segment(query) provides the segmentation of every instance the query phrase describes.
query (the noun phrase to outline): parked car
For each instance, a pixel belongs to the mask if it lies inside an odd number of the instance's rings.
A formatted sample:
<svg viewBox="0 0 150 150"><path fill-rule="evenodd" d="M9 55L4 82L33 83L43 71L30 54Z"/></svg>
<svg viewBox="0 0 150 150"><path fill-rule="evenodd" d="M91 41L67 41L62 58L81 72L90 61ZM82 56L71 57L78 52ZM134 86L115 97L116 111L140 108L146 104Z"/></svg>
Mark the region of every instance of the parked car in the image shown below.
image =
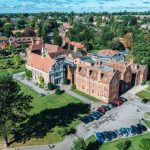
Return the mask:
<svg viewBox="0 0 150 150"><path fill-rule="evenodd" d="M145 127L145 126L141 124L137 124L137 127L143 132L147 131L147 127Z"/></svg>
<svg viewBox="0 0 150 150"><path fill-rule="evenodd" d="M127 99L123 97L119 97L123 102L127 102L128 100Z"/></svg>
<svg viewBox="0 0 150 150"><path fill-rule="evenodd" d="M120 102L118 103L123 104L124 103L121 98L117 98L112 101L116 102Z"/></svg>
<svg viewBox="0 0 150 150"><path fill-rule="evenodd" d="M88 116L87 117L89 121L90 122L94 121L94 118L90 115Z"/></svg>
<svg viewBox="0 0 150 150"><path fill-rule="evenodd" d="M111 110L112 109L116 107L114 105L110 103L111 104L107 104L107 108L108 106Z"/></svg>
<svg viewBox="0 0 150 150"><path fill-rule="evenodd" d="M135 135L135 134L132 128L126 128L127 133L128 131L128 136L132 136Z"/></svg>
<svg viewBox="0 0 150 150"><path fill-rule="evenodd" d="M106 105L102 105L101 107L106 109L106 111L109 111L111 108Z"/></svg>
<svg viewBox="0 0 150 150"><path fill-rule="evenodd" d="M81 117L81 121L86 124L89 123L89 120L87 116L82 118Z"/></svg>
<svg viewBox="0 0 150 150"><path fill-rule="evenodd" d="M101 132L98 132L94 135L96 136L96 140L101 143L104 143L105 139L102 133Z"/></svg>
<svg viewBox="0 0 150 150"><path fill-rule="evenodd" d="M130 127L132 128L134 133L137 134L141 134L142 132L139 128L133 125Z"/></svg>
<svg viewBox="0 0 150 150"><path fill-rule="evenodd" d="M122 130L121 132L118 128L118 130L115 130L115 134L116 133L118 137L122 137L123 135Z"/></svg>
<svg viewBox="0 0 150 150"><path fill-rule="evenodd" d="M110 141L112 140L111 135L110 136L109 132L106 132L106 131L102 133L105 139L105 142Z"/></svg>
<svg viewBox="0 0 150 150"><path fill-rule="evenodd" d="M98 120L100 117L100 115L94 112L95 113L90 114L90 116L94 118L96 120Z"/></svg>
<svg viewBox="0 0 150 150"><path fill-rule="evenodd" d="M112 102L107 103L113 105L115 107L117 107L116 103L114 101L110 101Z"/></svg>
<svg viewBox="0 0 150 150"><path fill-rule="evenodd" d="M112 139L117 138L117 135L115 131L109 131L109 135L110 134Z"/></svg>
<svg viewBox="0 0 150 150"><path fill-rule="evenodd" d="M123 103L121 101L115 100L114 103L118 106L122 105Z"/></svg>
<svg viewBox="0 0 150 150"><path fill-rule="evenodd" d="M98 107L97 110L98 111L99 111L103 113L105 113L107 111L106 108L102 107Z"/></svg>
<svg viewBox="0 0 150 150"><path fill-rule="evenodd" d="M126 128L121 128L120 131L122 132L123 136L128 136L128 132L127 132Z"/></svg>

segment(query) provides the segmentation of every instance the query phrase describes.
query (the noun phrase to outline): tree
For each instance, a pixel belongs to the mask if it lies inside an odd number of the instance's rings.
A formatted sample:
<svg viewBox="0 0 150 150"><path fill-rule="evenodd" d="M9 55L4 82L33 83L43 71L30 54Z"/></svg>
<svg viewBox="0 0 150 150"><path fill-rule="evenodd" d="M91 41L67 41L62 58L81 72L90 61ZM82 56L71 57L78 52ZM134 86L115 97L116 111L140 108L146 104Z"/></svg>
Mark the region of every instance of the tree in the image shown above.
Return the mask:
<svg viewBox="0 0 150 150"><path fill-rule="evenodd" d="M26 24L25 20L21 19L20 18L17 22L17 26L16 24L17 29L24 29L25 28L25 24Z"/></svg>
<svg viewBox="0 0 150 150"><path fill-rule="evenodd" d="M10 36L12 33L11 34L12 28L12 24L10 23L5 23L3 27L3 31L5 36L10 37Z"/></svg>
<svg viewBox="0 0 150 150"><path fill-rule="evenodd" d="M29 44L27 43L21 43L21 47L25 53L26 50L29 46Z"/></svg>
<svg viewBox="0 0 150 150"><path fill-rule="evenodd" d="M53 44L60 46L62 46L62 39L59 35L59 33L56 29L56 31L54 31L52 39L53 39Z"/></svg>
<svg viewBox="0 0 150 150"><path fill-rule="evenodd" d="M140 143L140 145L141 149L146 150L150 150L150 139L142 139Z"/></svg>
<svg viewBox="0 0 150 150"><path fill-rule="evenodd" d="M17 124L22 122L26 120L28 115L28 113L31 109L31 103L32 97L24 94L25 93L22 93L18 84L13 80L11 76L2 76L4 77L0 77L0 115L1 113L0 122L0 131L3 135L5 141L8 147L8 134L13 130L14 130Z"/></svg>
<svg viewBox="0 0 150 150"><path fill-rule="evenodd" d="M13 64L14 64L17 69L21 63L21 59L19 55L13 55Z"/></svg>
<svg viewBox="0 0 150 150"><path fill-rule="evenodd" d="M25 29L23 33L23 36L28 37L35 37L36 35L35 31L33 31L35 30L30 27L28 27L26 28Z"/></svg>
<svg viewBox="0 0 150 150"><path fill-rule="evenodd" d="M134 44L134 37L133 33L129 32L131 33L128 33L124 36L125 42L128 48L132 48Z"/></svg>
<svg viewBox="0 0 150 150"><path fill-rule="evenodd" d="M20 32L16 32L15 35L16 38L22 37L22 33Z"/></svg>
<svg viewBox="0 0 150 150"><path fill-rule="evenodd" d="M84 140L85 139L79 138L78 140L74 141L73 145L72 150L86 150L86 144Z"/></svg>

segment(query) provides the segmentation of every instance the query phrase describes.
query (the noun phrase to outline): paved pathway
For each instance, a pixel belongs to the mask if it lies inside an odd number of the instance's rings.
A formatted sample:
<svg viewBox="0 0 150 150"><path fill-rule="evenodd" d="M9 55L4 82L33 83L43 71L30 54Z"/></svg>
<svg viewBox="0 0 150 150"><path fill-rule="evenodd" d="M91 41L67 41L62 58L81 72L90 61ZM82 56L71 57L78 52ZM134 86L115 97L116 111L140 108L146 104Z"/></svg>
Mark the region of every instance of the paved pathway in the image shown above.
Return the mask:
<svg viewBox="0 0 150 150"><path fill-rule="evenodd" d="M46 95L51 94L52 94L56 91L47 91L34 84L32 81L29 81L25 79L22 79L22 75L25 73L23 72L19 73L15 74L14 73L13 78L19 81L29 87L35 91L40 94Z"/></svg>
<svg viewBox="0 0 150 150"><path fill-rule="evenodd" d="M79 99L83 102L89 104L93 103L91 102L93 101L89 99L80 95L76 93L71 90L69 90L65 92L69 93L68 94Z"/></svg>
<svg viewBox="0 0 150 150"><path fill-rule="evenodd" d="M72 144L73 146L73 141L77 139L77 137L73 135L70 135L66 137L64 141L63 141L59 143L53 145L55 145L54 148L50 149L53 150L71 150ZM23 147L16 148L16 150L50 150L49 145L35 145L37 146L33 146L29 147L31 146Z"/></svg>

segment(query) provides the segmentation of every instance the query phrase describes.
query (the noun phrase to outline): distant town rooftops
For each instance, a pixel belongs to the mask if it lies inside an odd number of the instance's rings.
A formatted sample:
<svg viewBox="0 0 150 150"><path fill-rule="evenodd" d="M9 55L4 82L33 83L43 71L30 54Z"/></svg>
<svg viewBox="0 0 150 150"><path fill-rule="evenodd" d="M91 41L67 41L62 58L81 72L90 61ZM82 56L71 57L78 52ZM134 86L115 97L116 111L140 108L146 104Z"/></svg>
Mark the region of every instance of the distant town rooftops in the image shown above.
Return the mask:
<svg viewBox="0 0 150 150"><path fill-rule="evenodd" d="M98 51L98 55L103 56L111 56L111 57L119 54L120 53L116 50L107 49L103 49L103 50Z"/></svg>

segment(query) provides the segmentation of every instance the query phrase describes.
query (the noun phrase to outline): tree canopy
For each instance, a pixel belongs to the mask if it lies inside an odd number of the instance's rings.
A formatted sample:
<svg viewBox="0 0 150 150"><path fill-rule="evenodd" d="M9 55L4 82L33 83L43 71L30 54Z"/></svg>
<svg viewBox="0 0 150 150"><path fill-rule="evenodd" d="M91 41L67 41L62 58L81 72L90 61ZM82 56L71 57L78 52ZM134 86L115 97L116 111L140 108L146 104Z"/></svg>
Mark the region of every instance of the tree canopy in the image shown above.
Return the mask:
<svg viewBox="0 0 150 150"><path fill-rule="evenodd" d="M16 127L17 123L19 123L26 120L28 115L28 113L32 107L31 106L31 101L32 97L27 95L26 95L20 91L20 88L18 84L13 80L11 76L3 76L5 77L0 77L0 115L1 113L0 122L0 131L3 135L7 144L8 144L7 135L8 134Z"/></svg>

